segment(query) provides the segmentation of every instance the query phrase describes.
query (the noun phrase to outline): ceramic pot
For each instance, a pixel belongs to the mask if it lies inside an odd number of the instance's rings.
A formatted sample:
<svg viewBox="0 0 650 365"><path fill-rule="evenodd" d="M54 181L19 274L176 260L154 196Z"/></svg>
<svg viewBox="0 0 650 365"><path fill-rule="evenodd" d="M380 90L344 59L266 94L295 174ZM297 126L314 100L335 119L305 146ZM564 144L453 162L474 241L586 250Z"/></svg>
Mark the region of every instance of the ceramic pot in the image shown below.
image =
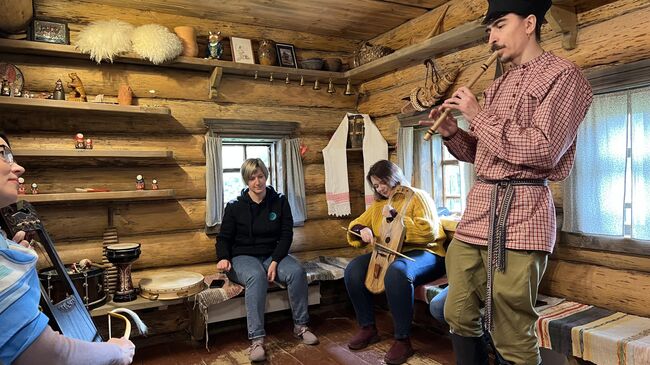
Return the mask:
<svg viewBox="0 0 650 365"><path fill-rule="evenodd" d="M198 47L196 39L196 32L193 26L178 26L174 28L175 32L180 39L183 45L183 49L182 56L195 57L198 55Z"/></svg>
<svg viewBox="0 0 650 365"><path fill-rule="evenodd" d="M259 63L262 65L267 65L272 66L277 64L277 56L274 42L270 40L261 40L259 43L258 53Z"/></svg>
<svg viewBox="0 0 650 365"><path fill-rule="evenodd" d="M122 84L119 89L118 94L118 104L121 105L132 105L132 97L133 95L132 90L128 85L124 84Z"/></svg>

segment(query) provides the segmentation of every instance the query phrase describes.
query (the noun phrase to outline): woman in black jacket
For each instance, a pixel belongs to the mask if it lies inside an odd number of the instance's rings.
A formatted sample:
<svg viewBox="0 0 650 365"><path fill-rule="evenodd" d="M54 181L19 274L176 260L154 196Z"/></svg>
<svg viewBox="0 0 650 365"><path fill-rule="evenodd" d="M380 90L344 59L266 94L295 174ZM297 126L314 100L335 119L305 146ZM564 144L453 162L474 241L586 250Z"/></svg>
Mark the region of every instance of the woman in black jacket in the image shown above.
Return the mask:
<svg viewBox="0 0 650 365"><path fill-rule="evenodd" d="M278 281L286 284L288 291L294 322L294 335L302 340L305 344L314 345L318 343L318 339L308 328L308 292L306 274L301 264L288 254L293 237L293 218L287 198L266 184L269 172L262 159L247 159L241 166L242 179L247 185L238 198L229 202L226 206L216 246L217 250L218 269L225 271L231 280L245 286L245 300L247 315L248 336L251 341L250 361L262 361L266 358L263 343L265 334L264 325L264 317L268 282Z"/></svg>

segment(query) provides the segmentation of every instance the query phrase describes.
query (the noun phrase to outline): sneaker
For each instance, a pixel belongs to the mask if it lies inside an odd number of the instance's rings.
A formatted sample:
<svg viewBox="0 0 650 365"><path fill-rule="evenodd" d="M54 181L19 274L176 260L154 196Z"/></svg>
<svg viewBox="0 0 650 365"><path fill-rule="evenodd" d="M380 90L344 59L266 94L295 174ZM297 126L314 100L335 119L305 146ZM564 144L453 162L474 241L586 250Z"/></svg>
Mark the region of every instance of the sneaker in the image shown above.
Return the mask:
<svg viewBox="0 0 650 365"><path fill-rule="evenodd" d="M253 340L251 345L249 349L249 358L251 362L258 362L265 361L266 359L265 350L263 346L263 340L262 340L257 339Z"/></svg>
<svg viewBox="0 0 650 365"><path fill-rule="evenodd" d="M401 340L395 340L393 344L389 350L386 354L384 359L386 364L395 365L403 364L408 358L414 354L414 351L411 346L410 339L406 338Z"/></svg>
<svg viewBox="0 0 650 365"><path fill-rule="evenodd" d="M313 334L307 326L294 326L294 336L298 338L301 338L303 343L307 345L315 345L319 343L319 341L317 337Z"/></svg>
<svg viewBox="0 0 650 365"><path fill-rule="evenodd" d="M350 340L348 344L348 348L352 350L361 350L369 345L381 341L376 328L373 324L370 326L366 326L361 328L354 337Z"/></svg>

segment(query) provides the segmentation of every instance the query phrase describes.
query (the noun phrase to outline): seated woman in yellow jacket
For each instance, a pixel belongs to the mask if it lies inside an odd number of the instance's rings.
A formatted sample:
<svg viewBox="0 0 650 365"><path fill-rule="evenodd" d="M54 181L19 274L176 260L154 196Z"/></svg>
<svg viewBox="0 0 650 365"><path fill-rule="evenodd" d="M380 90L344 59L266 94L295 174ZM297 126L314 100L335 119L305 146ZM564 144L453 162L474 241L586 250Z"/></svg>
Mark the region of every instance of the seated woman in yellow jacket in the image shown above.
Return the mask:
<svg viewBox="0 0 650 365"><path fill-rule="evenodd" d="M410 341L410 334L414 302L414 287L435 280L445 274L444 247L445 234L439 221L432 198L422 190L411 188L415 193L411 199L403 217L406 235L402 248L402 252L416 261L411 261L399 257L391 263L386 273L384 282L387 299L394 322L394 343L385 356L386 364L402 364L414 353ZM391 210L401 211L405 200L401 194L394 197L392 206L388 206L388 199L398 185L409 186L399 166L387 160L380 160L371 167L366 178L375 191L375 201L363 214L349 224L349 229L361 235L361 238L348 233L348 243L355 247L362 247L371 242L375 236L379 236L382 223L387 217L391 217ZM364 254L352 260L346 269L344 278L347 290L355 310L360 330L348 343L348 347L353 350L363 349L372 343L379 341L373 309L373 295L365 286L365 279L369 264L371 254Z"/></svg>

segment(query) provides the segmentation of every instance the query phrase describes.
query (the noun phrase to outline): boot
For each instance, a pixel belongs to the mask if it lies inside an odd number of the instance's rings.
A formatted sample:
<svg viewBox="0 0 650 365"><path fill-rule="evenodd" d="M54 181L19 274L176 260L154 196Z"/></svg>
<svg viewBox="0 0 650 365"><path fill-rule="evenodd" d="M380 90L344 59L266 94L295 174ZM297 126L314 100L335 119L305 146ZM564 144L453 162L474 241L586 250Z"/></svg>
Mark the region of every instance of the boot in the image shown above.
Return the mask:
<svg viewBox="0 0 650 365"><path fill-rule="evenodd" d="M380 340L379 336L375 325L362 327L353 338L352 338L348 344L348 348L352 350L359 350L364 348L371 344L381 341Z"/></svg>
<svg viewBox="0 0 650 365"><path fill-rule="evenodd" d="M408 358L414 354L409 338L404 339L396 339L393 344L389 350L386 354L384 359L386 364L395 365L403 364Z"/></svg>
<svg viewBox="0 0 650 365"><path fill-rule="evenodd" d="M456 358L457 365L488 365L488 354L484 343L480 337L464 337L452 333L450 336Z"/></svg>

